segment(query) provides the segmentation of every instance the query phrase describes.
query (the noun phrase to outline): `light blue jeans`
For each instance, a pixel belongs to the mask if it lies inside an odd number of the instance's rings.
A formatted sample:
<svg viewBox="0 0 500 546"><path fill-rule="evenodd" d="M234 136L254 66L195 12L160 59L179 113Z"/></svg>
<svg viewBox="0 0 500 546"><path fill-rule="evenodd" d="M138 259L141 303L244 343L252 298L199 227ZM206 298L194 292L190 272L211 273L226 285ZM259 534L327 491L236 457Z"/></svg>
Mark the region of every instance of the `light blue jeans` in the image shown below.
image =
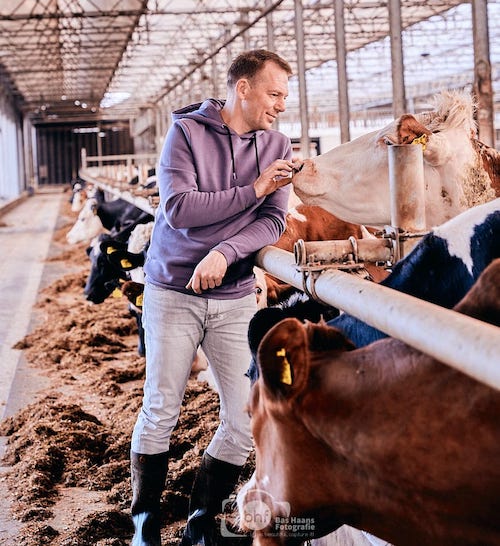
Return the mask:
<svg viewBox="0 0 500 546"><path fill-rule="evenodd" d="M256 310L256 298L254 294L235 300L220 300L188 295L146 284L144 292L143 313L143 323L145 330L146 358L146 377L144 387L143 403L132 434L132 451L143 454L155 454L168 451L172 432L177 423L193 360L199 345L203 348L210 365L220 399L220 424L206 450L214 458L237 465L244 465L253 445L250 427L250 419L246 409L251 381L245 376L251 357L247 339L248 325Z"/></svg>

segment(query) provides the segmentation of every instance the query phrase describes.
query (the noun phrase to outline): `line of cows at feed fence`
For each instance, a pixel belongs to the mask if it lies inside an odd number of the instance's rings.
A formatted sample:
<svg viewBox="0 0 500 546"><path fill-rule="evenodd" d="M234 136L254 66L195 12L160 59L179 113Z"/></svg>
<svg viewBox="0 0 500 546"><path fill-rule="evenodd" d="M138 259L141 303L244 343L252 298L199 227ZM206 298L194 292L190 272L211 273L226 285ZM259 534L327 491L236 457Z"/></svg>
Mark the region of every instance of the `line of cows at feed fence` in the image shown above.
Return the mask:
<svg viewBox="0 0 500 546"><path fill-rule="evenodd" d="M256 452L255 474L237 495L242 529L253 532L259 544L296 544L327 535L345 523L396 545L500 544L500 422L500 153L475 139L474 104L469 94L444 92L436 97L433 111L403 115L385 127L303 162L303 168L291 178L294 191L301 201L287 212L287 228L275 246L263 249L256 258L256 296L259 309L249 325L249 343L253 356L248 373L253 384L250 407ZM140 316L144 278L142 271L158 201L154 169L150 166L147 174L113 188L109 175L100 177L98 169L83 170L72 196L74 204L86 192L77 221L67 236L68 242L89 241L88 255L93 265L83 293L88 300L98 305L117 290L127 297L130 312L136 317L139 331L138 352L145 355ZM393 252L401 232L394 224L389 180L388 147L421 145L425 231L404 257ZM300 258L310 241L327 241L343 249L326 264L312 255ZM379 241L383 259L368 261L361 259L375 238ZM136 196L147 191L147 206L137 206ZM206 368L206 361L200 353L193 367ZM426 352L428 338L433 338L433 348ZM441 344L457 346L441 351Z"/></svg>

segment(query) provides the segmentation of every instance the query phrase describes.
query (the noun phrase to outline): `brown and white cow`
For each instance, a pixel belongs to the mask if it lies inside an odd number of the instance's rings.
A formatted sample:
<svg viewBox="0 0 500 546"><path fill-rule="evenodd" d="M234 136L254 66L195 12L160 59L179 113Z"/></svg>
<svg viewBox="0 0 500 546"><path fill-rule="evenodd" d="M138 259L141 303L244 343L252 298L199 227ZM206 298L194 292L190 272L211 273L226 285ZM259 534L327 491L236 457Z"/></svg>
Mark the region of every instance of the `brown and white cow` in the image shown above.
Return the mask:
<svg viewBox="0 0 500 546"><path fill-rule="evenodd" d="M345 524L367 531L398 546L446 546L499 545L500 539L500 391L489 387L395 339L382 340L358 350L339 331L324 324L304 324L292 318L283 320L271 329L260 344L258 357L260 375L251 392L249 406L256 449L256 469L252 478L238 493L241 528L254 531L255 544L298 544L308 539L325 535ZM483 273L477 282L455 309L500 326L500 259L496 259Z"/></svg>
<svg viewBox="0 0 500 546"><path fill-rule="evenodd" d="M424 149L423 154L427 228L441 224L468 208L500 196L500 155L497 151L482 144L475 138L474 103L470 94L446 91L435 97L435 110L413 115L406 114L395 120L380 131L374 131L336 147L314 158L305 160L303 167L292 179L295 192L305 204L318 205L344 220L366 225L387 225L391 223L388 161L387 146L422 142Z"/></svg>

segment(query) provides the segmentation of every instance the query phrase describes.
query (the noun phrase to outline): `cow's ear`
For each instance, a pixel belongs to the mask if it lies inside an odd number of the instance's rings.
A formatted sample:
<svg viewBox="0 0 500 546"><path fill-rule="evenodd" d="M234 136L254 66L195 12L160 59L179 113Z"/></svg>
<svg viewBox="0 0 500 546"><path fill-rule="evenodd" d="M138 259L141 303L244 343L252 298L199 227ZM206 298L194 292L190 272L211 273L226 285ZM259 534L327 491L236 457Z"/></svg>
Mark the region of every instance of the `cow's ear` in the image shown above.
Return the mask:
<svg viewBox="0 0 500 546"><path fill-rule="evenodd" d="M110 254L117 250L127 250L127 243L121 241L115 240L112 238L106 238L100 242L100 249L103 254Z"/></svg>
<svg viewBox="0 0 500 546"><path fill-rule="evenodd" d="M427 142L426 137L432 133L411 114L403 114L399 119L397 123L398 144L420 143L424 144Z"/></svg>
<svg viewBox="0 0 500 546"><path fill-rule="evenodd" d="M144 265L144 254L134 254L127 251L122 250L110 249L111 250L107 255L108 261L117 268L125 271L129 271L136 268Z"/></svg>
<svg viewBox="0 0 500 546"><path fill-rule="evenodd" d="M293 398L303 390L307 382L309 370L308 342L305 327L300 321L294 318L289 318L281 321L272 328L264 337L259 347L258 354L258 362L260 374L269 392L278 398Z"/></svg>

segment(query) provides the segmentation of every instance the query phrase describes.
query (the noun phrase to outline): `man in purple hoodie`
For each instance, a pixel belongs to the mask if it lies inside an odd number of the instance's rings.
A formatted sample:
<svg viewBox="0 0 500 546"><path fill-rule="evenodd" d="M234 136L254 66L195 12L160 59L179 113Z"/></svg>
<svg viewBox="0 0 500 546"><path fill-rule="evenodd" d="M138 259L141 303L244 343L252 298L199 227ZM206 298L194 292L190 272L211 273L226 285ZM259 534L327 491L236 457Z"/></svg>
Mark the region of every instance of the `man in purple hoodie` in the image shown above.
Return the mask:
<svg viewBox="0 0 500 546"><path fill-rule="evenodd" d="M270 127L285 108L291 67L281 57L267 50L254 50L242 54L235 59L228 72L226 101L212 99L173 112L173 123L166 137L158 167L160 200L145 267L146 281L143 306L146 348L146 375L142 408L133 431L131 448L132 512L135 528L133 545L160 545L160 498L166 480L170 436L177 422L192 363L200 344L208 358L220 398L220 424L205 452L191 494L188 521L182 542L183 546L198 544L209 546L217 543L215 517L221 510L222 503L232 492L253 445L246 405L251 384L245 374L251 358L247 340L248 323L256 311L255 279L253 273L254 257L258 250L277 241L285 228L290 176L294 168L289 138Z"/></svg>

